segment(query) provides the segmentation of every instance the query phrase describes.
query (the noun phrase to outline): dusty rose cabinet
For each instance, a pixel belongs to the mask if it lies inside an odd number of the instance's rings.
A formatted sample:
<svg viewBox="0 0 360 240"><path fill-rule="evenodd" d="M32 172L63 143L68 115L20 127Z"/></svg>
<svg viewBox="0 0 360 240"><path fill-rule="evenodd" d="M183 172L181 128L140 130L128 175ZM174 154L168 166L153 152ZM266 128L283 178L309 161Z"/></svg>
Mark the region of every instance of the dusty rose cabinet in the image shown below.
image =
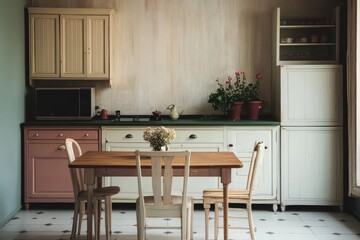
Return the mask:
<svg viewBox="0 0 360 240"><path fill-rule="evenodd" d="M34 203L56 203L73 202L73 194L71 180L68 165L68 161L65 149L64 140L67 138L72 138L78 141L84 152L92 150L97 150L101 149L101 136L99 127L75 127L53 126L25 126L24 128L24 205L25 209L29 209L29 204Z"/></svg>

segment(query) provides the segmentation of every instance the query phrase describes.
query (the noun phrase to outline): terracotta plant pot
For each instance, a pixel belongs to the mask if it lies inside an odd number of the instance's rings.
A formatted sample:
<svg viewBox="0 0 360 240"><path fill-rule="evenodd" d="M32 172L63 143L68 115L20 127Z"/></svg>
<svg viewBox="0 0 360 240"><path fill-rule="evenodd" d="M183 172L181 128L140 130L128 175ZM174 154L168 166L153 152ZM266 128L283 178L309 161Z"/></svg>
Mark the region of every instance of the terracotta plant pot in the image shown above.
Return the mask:
<svg viewBox="0 0 360 240"><path fill-rule="evenodd" d="M249 120L258 120L259 118L260 109L262 108L262 101L248 101L250 102L246 102L246 118Z"/></svg>
<svg viewBox="0 0 360 240"><path fill-rule="evenodd" d="M232 104L232 108L230 114L230 116L231 120L236 121L240 120L241 110L242 112L242 107L244 103L244 102L240 101L242 102L235 102Z"/></svg>

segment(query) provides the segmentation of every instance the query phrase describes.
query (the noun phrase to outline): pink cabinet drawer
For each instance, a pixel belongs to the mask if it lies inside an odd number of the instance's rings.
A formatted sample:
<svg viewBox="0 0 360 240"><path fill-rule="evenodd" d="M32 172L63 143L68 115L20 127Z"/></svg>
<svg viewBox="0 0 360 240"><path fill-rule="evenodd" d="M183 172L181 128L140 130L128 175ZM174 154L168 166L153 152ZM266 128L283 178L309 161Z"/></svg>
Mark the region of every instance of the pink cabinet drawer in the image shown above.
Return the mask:
<svg viewBox="0 0 360 240"><path fill-rule="evenodd" d="M94 139L95 140L99 138L98 131L96 130L46 130L36 129L34 130L30 130L29 129L27 138L33 140L40 140L44 139L51 140L64 140L67 138L72 138L78 140L90 140Z"/></svg>
<svg viewBox="0 0 360 240"><path fill-rule="evenodd" d="M50 162L52 158L66 158L67 160L67 155L65 149L65 143L35 143L37 142L29 144L28 156L31 157L35 156L40 157L47 157ZM91 143L82 143L80 140L79 144L81 148L83 153L84 153L88 151L97 151L99 150L99 146L97 142Z"/></svg>

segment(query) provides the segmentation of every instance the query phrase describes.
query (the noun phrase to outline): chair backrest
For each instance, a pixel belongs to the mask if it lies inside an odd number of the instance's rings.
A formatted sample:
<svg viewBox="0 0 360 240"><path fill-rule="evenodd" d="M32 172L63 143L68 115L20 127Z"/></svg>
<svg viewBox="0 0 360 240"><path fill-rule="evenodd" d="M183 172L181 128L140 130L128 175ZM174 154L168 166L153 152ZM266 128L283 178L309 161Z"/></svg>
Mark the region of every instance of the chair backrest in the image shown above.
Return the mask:
<svg viewBox="0 0 360 240"><path fill-rule="evenodd" d="M256 180L256 176L259 168L261 165L263 160L264 144L263 142L257 142L254 147L251 160L248 176L247 183L247 188L245 189L249 190L251 196L254 189Z"/></svg>
<svg viewBox="0 0 360 240"><path fill-rule="evenodd" d="M75 196L76 197L80 191L81 191L85 190L84 179L82 170L77 168L69 168L71 176L72 183ZM68 158L69 162L70 163L75 160L75 158L82 155L82 152L80 146L75 140L70 138L66 138L65 141L65 145ZM75 145L75 150L74 148Z"/></svg>
<svg viewBox="0 0 360 240"><path fill-rule="evenodd" d="M138 150L135 152L136 160L138 181L138 185L140 206L144 206L144 198L142 178L142 171L145 165L149 168L151 165L152 187L154 199L154 204L158 206L171 205L171 198L173 178L173 164L175 158L183 161L184 165L183 169L184 171L182 189L182 202L183 206L186 206L188 183L189 172L190 164L190 151L180 151L176 152L172 151L162 151L142 152Z"/></svg>

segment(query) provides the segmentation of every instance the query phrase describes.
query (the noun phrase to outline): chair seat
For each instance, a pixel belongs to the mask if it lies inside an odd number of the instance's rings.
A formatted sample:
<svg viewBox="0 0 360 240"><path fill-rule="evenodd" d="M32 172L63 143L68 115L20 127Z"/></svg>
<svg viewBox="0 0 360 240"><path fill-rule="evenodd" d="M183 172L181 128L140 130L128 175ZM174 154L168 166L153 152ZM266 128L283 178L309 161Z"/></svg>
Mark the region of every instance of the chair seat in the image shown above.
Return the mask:
<svg viewBox="0 0 360 240"><path fill-rule="evenodd" d="M182 203L182 196L177 196L173 195L175 196L171 196L171 205L181 205ZM144 201L146 205L154 205L154 196L144 196ZM192 198L193 197L189 196L187 198L187 207L191 207L192 202Z"/></svg>
<svg viewBox="0 0 360 240"><path fill-rule="evenodd" d="M247 190L229 189L228 193L228 197L230 200L235 199L249 199L250 195L250 192ZM204 198L207 197L215 199L220 198L218 199L223 199L223 189L219 189L205 189L203 192L203 196Z"/></svg>
<svg viewBox="0 0 360 240"><path fill-rule="evenodd" d="M93 196L93 198L100 199L102 199L107 196L111 196L116 194L120 192L120 188L117 186L110 186L108 187L103 187L94 189ZM81 200L87 200L87 196L88 192L86 191L80 191L78 194L78 199Z"/></svg>

